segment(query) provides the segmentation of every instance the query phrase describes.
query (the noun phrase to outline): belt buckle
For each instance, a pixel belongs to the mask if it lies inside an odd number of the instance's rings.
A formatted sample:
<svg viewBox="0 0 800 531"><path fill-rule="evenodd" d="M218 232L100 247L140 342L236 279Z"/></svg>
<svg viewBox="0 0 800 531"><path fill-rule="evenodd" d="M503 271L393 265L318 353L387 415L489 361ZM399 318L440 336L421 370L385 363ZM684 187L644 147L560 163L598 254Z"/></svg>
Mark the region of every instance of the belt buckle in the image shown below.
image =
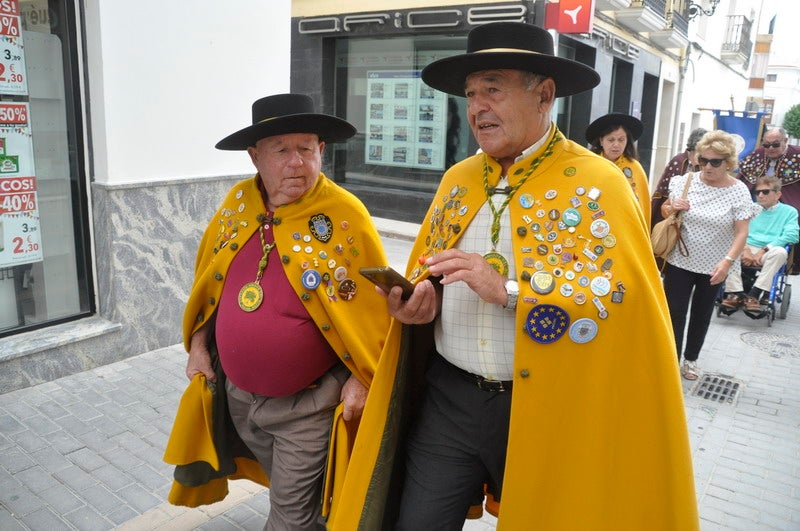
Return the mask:
<svg viewBox="0 0 800 531"><path fill-rule="evenodd" d="M493 392L504 392L508 390L502 381L496 380L489 380L481 377L476 380L478 388L484 391Z"/></svg>

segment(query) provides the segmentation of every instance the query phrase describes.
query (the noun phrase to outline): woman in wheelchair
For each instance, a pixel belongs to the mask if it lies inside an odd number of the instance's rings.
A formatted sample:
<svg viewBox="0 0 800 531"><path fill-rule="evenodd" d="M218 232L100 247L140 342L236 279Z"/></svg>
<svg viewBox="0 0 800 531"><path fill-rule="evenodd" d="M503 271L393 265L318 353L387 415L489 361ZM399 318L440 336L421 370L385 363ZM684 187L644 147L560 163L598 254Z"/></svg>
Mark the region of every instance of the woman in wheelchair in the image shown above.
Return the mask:
<svg viewBox="0 0 800 531"><path fill-rule="evenodd" d="M743 266L762 268L761 272L748 292L744 293L741 270L731 270L726 280L725 289L727 295L721 304L726 308L735 310L741 308L751 312L760 312L762 298L769 293L775 275L786 262L788 255L785 246L798 242L798 212L793 206L778 202L781 196L781 181L775 177L765 176L758 179L754 188L760 212L750 222L747 240L740 260Z"/></svg>

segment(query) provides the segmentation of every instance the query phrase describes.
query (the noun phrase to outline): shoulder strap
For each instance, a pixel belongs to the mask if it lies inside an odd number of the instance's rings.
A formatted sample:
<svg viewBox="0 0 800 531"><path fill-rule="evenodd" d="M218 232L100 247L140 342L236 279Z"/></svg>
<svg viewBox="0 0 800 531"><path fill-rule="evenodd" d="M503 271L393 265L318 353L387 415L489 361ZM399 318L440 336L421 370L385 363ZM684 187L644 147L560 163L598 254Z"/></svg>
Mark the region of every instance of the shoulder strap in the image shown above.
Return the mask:
<svg viewBox="0 0 800 531"><path fill-rule="evenodd" d="M681 199L685 199L687 195L689 187L691 183L693 176L691 172L687 173L687 179L685 185L683 189Z"/></svg>

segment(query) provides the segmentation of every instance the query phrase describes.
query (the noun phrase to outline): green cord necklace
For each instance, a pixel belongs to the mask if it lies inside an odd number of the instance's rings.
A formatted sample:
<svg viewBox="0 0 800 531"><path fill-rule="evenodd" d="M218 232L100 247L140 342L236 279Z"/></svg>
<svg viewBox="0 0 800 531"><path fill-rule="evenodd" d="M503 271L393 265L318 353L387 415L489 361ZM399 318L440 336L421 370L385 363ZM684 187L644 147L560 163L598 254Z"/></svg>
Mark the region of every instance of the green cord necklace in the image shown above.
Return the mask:
<svg viewBox="0 0 800 531"><path fill-rule="evenodd" d="M515 175L525 172L518 182L508 190L508 194L499 208L495 207L491 197L495 188L490 189L488 182L488 174L493 170L488 164L488 156L484 152L483 167L483 185L485 194L492 213L491 237L492 250L482 257L501 275L507 276L509 268L507 259L497 251L500 230L501 216L515 194L544 160L553 153L554 146L562 137L557 127L553 136L546 146L542 154L532 160L529 167L526 171L521 168L515 171Z"/></svg>
<svg viewBox="0 0 800 531"><path fill-rule="evenodd" d="M251 312L256 310L261 304L263 300L263 290L260 284L263 274L268 264L270 251L275 247L275 243L266 244L264 234L263 224L259 228L259 235L263 253L261 260L260 258L256 281L245 284L240 290L238 300L240 308L246 312Z"/></svg>

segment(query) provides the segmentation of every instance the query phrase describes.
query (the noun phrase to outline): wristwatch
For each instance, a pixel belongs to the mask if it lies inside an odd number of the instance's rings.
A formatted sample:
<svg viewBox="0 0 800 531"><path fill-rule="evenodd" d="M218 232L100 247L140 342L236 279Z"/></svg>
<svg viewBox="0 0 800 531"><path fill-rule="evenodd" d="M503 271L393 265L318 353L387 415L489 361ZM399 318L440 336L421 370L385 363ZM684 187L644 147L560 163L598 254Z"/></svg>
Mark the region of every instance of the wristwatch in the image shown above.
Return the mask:
<svg viewBox="0 0 800 531"><path fill-rule="evenodd" d="M505 284L505 289L508 296L508 300L504 308L508 310L515 310L519 294L519 286L517 282L513 280L507 280Z"/></svg>

